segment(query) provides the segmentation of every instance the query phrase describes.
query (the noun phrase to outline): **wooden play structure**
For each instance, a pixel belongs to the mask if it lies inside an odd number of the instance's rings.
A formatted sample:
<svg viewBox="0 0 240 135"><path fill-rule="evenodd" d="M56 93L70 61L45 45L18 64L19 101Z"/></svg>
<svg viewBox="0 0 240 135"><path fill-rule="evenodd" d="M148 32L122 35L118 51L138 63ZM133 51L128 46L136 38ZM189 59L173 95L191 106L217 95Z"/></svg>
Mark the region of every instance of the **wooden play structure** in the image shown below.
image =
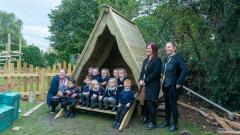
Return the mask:
<svg viewBox="0 0 240 135"><path fill-rule="evenodd" d="M84 78L87 74L89 67L108 68L112 72L116 68L125 68L128 74L128 78L132 80L134 90L137 92L139 91L139 78L141 70L142 63L146 57L145 48L145 43L136 25L125 17L112 8L108 6L104 6L98 19L82 52L78 61L75 69L72 75L74 79L78 81L78 84L82 84ZM130 108L120 126L119 130L121 130L127 126L130 119L136 106L137 102L135 101ZM117 112L106 111L77 106L76 108L85 110L98 112L111 114L115 115ZM57 118L63 115L63 110L61 110L55 118Z"/></svg>

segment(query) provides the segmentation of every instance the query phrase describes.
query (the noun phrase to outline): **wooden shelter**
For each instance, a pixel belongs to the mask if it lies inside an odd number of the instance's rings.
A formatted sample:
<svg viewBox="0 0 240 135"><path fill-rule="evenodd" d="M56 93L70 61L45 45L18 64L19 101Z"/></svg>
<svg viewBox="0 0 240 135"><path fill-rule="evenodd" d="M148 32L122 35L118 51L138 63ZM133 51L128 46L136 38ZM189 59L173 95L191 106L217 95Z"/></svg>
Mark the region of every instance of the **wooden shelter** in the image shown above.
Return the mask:
<svg viewBox="0 0 240 135"><path fill-rule="evenodd" d="M84 79L88 72L88 68L91 67L106 68L110 69L110 72L117 68L125 68L128 74L128 78L132 80L134 90L136 91L140 90L138 86L141 69L142 64L146 56L145 49L145 43L136 25L125 17L112 8L108 6L104 6L98 19L82 52L78 61L75 69L72 75L77 82L81 85ZM136 101L134 101L125 116L119 128L120 131L127 126L130 120L134 110L136 106ZM109 110L105 110L93 109L77 105L76 108L79 109L109 114L116 115L116 112L112 112ZM61 117L63 114L63 109L61 109L59 113L55 116L55 119Z"/></svg>
<svg viewBox="0 0 240 135"><path fill-rule="evenodd" d="M108 6L104 6L99 17L81 54L76 66L75 70L72 75L76 81L77 79L79 84L82 84L83 81L88 72L88 68L92 66L100 68L109 68L111 73L113 69L118 68L125 68L128 74L128 78L132 79L134 89L135 91L139 89L138 85L141 68L143 62L146 57L145 47L145 43L136 25L118 12L112 8Z"/></svg>

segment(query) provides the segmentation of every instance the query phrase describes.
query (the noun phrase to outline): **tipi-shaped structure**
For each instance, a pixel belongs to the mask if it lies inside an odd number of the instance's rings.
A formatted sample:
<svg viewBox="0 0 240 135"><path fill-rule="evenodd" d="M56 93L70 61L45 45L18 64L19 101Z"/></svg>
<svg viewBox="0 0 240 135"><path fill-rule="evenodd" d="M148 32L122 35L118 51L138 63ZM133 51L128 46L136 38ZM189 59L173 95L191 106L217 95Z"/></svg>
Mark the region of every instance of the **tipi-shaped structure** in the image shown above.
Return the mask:
<svg viewBox="0 0 240 135"><path fill-rule="evenodd" d="M88 72L88 68L91 66L100 68L109 68L111 73L113 69L118 68L125 68L128 73L128 77L132 80L135 91L138 90L138 85L139 81L138 80L140 75L142 63L146 57L145 47L145 43L136 25L125 17L112 8L108 6L104 6L99 17L81 54L77 63L75 70L72 75L76 81L77 79L80 84L84 79Z"/></svg>

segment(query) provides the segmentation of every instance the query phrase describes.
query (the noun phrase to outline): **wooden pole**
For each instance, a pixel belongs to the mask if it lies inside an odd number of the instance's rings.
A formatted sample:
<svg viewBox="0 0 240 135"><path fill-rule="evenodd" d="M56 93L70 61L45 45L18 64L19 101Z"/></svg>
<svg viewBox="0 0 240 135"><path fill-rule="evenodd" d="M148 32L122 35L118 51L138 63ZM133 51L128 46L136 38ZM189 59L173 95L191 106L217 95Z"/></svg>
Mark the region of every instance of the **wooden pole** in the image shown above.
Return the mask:
<svg viewBox="0 0 240 135"><path fill-rule="evenodd" d="M22 49L22 41L20 37L19 39L19 50L20 54L22 52L21 47ZM21 54L19 55L19 59L21 62Z"/></svg>
<svg viewBox="0 0 240 135"><path fill-rule="evenodd" d="M33 65L31 63L30 68L30 80L29 78L30 86L30 90L33 90Z"/></svg>
<svg viewBox="0 0 240 135"><path fill-rule="evenodd" d="M7 64L4 64L4 75L5 73L4 82L5 86L4 87L4 91L8 91L8 80L7 73L8 69L7 68Z"/></svg>
<svg viewBox="0 0 240 135"><path fill-rule="evenodd" d="M47 79L47 88L51 87L50 86L50 80L51 78L48 74L50 74L50 67L47 68L47 75L46 73Z"/></svg>
<svg viewBox="0 0 240 135"><path fill-rule="evenodd" d="M41 78L42 90L41 88L42 94L42 100L46 99L45 98L44 95L45 97L45 82L44 77L45 79L45 73L44 75L45 71L45 70L46 69L42 68L41 73Z"/></svg>
<svg viewBox="0 0 240 135"><path fill-rule="evenodd" d="M68 63L68 75L71 76L72 70L71 71L72 66L71 63Z"/></svg>
<svg viewBox="0 0 240 135"><path fill-rule="evenodd" d="M14 90L15 88L15 82L14 73L15 75L14 63L11 63L11 69L10 67L11 77L11 90Z"/></svg>
<svg viewBox="0 0 240 135"><path fill-rule="evenodd" d="M17 61L17 74L18 78L17 76L18 83L18 87L17 85L18 89L19 93L21 90L21 76L20 78L21 71L21 61Z"/></svg>
<svg viewBox="0 0 240 135"><path fill-rule="evenodd" d="M63 67L66 71L66 67L67 63L66 61L63 61Z"/></svg>
<svg viewBox="0 0 240 135"><path fill-rule="evenodd" d="M27 78L28 77L24 76L24 92L27 92ZM27 65L28 64L24 63L24 73L23 71L24 74L28 73L27 69Z"/></svg>
<svg viewBox="0 0 240 135"><path fill-rule="evenodd" d="M36 67L36 71L35 71L37 76L36 77L36 93L39 92L39 67Z"/></svg>

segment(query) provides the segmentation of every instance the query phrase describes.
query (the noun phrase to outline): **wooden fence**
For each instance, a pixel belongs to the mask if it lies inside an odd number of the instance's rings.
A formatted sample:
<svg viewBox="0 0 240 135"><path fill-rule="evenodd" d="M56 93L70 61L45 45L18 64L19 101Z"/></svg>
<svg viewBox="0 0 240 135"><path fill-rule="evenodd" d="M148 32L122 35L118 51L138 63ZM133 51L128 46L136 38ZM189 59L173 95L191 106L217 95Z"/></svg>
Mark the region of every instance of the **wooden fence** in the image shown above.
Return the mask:
<svg viewBox="0 0 240 135"><path fill-rule="evenodd" d="M17 66L12 63L10 68L7 67L7 64L4 64L4 67L0 69L0 92L8 91L10 90L19 92L24 96L29 94L30 90L34 91L35 95L39 97L43 100L44 100L49 87L51 78L59 73L59 69L63 68L67 70L67 75L71 75L72 72L75 67L75 65L70 64L65 61L62 63L57 64L50 67L50 66L46 68L35 67L32 65L28 65L25 63L22 64L21 61L17 61Z"/></svg>

